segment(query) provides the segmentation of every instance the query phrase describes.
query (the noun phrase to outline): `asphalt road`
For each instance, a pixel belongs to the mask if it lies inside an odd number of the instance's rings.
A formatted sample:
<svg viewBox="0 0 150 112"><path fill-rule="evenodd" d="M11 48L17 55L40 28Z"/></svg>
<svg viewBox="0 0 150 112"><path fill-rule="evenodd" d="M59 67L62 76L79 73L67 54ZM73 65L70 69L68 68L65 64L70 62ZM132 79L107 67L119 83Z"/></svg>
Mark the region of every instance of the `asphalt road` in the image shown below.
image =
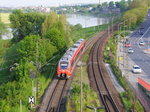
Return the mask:
<svg viewBox="0 0 150 112"><path fill-rule="evenodd" d="M150 54L148 54L144 53L144 50L148 49L148 48L150 45L150 16L148 18L147 16L143 23L139 26L139 28L130 35L130 39L129 40L131 44L134 51L134 53L133 54L129 54L129 56L136 64L140 66L143 71L148 75L150 76ZM139 44L142 40L145 44L144 46L140 46ZM143 35L140 34L140 30L143 34ZM149 13L149 16L150 14L150 9L148 13Z"/></svg>

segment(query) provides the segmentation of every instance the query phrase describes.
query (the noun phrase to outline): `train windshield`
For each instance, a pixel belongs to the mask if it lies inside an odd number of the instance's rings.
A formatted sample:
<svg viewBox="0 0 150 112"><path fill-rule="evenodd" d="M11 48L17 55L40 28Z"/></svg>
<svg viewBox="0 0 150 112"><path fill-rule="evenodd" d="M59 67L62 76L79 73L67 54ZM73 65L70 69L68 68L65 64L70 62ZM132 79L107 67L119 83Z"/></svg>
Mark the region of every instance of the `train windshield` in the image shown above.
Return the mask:
<svg viewBox="0 0 150 112"><path fill-rule="evenodd" d="M61 62L60 65L61 69L67 69L68 65L68 62Z"/></svg>

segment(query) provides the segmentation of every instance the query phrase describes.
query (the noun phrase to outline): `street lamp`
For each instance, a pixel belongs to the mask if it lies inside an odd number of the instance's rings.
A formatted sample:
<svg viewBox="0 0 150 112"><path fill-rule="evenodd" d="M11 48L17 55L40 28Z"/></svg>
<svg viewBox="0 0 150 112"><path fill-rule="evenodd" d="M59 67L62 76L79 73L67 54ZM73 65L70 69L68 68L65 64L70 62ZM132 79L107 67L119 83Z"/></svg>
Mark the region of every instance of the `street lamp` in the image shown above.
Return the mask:
<svg viewBox="0 0 150 112"><path fill-rule="evenodd" d="M101 109L105 109L105 107L104 106L100 107L92 107L87 105L86 107L92 110L94 110L94 112L97 112L98 108L100 110Z"/></svg>

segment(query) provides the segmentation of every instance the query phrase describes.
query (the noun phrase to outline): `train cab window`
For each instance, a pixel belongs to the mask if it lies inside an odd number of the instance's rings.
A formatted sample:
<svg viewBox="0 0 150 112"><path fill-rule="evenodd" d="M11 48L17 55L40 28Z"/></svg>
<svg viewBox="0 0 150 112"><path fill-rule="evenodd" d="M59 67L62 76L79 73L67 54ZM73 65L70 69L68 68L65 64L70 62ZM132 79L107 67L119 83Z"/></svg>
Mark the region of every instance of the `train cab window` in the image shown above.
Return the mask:
<svg viewBox="0 0 150 112"><path fill-rule="evenodd" d="M67 69L68 65L68 62L60 62L60 65L61 69Z"/></svg>
<svg viewBox="0 0 150 112"><path fill-rule="evenodd" d="M80 42L76 42L75 44L82 44Z"/></svg>
<svg viewBox="0 0 150 112"><path fill-rule="evenodd" d="M78 46L77 45L73 45L72 48L78 48Z"/></svg>

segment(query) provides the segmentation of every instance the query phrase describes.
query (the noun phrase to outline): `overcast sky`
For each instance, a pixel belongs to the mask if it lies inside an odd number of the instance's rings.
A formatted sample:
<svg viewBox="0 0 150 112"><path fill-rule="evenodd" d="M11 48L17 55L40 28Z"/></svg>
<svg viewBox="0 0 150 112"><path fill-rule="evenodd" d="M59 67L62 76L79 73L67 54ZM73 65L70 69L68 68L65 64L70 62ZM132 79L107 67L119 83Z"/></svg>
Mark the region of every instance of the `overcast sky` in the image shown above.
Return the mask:
<svg viewBox="0 0 150 112"><path fill-rule="evenodd" d="M61 5L66 4L70 4L85 3L99 3L99 0L0 0L0 4L1 8L3 6L12 6L10 7L14 6L12 7L25 6L41 6L39 5L48 6L58 6L59 4ZM100 0L100 2L111 1L121 1L119 0Z"/></svg>

